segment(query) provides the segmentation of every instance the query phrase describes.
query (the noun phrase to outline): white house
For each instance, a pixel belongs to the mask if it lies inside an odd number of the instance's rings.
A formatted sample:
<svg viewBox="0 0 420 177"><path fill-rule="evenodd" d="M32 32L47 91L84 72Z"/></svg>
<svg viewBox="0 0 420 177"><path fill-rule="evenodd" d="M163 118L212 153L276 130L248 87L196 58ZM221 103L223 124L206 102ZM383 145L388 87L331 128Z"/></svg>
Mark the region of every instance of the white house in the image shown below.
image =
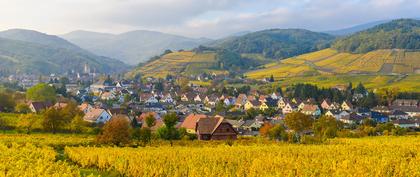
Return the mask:
<svg viewBox="0 0 420 177"><path fill-rule="evenodd" d="M93 123L104 123L110 120L112 116L111 115L109 112L103 109L97 109L93 108L95 109L91 109L91 111L87 112L83 118L85 121Z"/></svg>

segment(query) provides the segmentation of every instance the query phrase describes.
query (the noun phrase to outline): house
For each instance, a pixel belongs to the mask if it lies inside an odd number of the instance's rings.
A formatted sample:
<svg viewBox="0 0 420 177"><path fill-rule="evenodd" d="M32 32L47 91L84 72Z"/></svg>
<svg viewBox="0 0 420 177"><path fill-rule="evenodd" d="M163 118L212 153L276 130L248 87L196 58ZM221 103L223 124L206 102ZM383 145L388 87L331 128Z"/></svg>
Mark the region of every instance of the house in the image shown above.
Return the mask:
<svg viewBox="0 0 420 177"><path fill-rule="evenodd" d="M244 110L248 110L252 108L257 109L259 109L262 104L261 102L257 100L253 100L253 101L248 100L244 105ZM265 106L267 106L266 104Z"/></svg>
<svg viewBox="0 0 420 177"><path fill-rule="evenodd" d="M414 99L396 99L396 100L392 102L392 106L408 106L417 107L419 103L419 101Z"/></svg>
<svg viewBox="0 0 420 177"><path fill-rule="evenodd" d="M157 131L156 130L164 125L163 121L158 113L154 112L145 112L140 115L141 116L136 117L136 121L141 124L142 129L143 128L147 127L146 118L149 116L153 116L154 120L155 118L155 123L152 127L148 127L153 131Z"/></svg>
<svg viewBox="0 0 420 177"><path fill-rule="evenodd" d="M94 108L89 104L90 103L85 102L78 106L78 108L83 112L84 112L85 115L86 113L92 111L90 110Z"/></svg>
<svg viewBox="0 0 420 177"><path fill-rule="evenodd" d="M330 104L330 106L328 110L337 110L341 108L341 105L339 103L333 102L334 103Z"/></svg>
<svg viewBox="0 0 420 177"><path fill-rule="evenodd" d="M282 99L279 99L277 103L278 107L278 109L283 109L286 105L288 102L285 98L280 98Z"/></svg>
<svg viewBox="0 0 420 177"><path fill-rule="evenodd" d="M83 118L85 121L93 123L105 123L111 119L111 117L112 117L110 113L104 109L100 109L94 108L87 112Z"/></svg>
<svg viewBox="0 0 420 177"><path fill-rule="evenodd" d="M397 126L403 128L414 128L418 125L416 125L416 121L409 119L397 119L399 120L394 120L391 122L395 125L393 126Z"/></svg>
<svg viewBox="0 0 420 177"><path fill-rule="evenodd" d="M237 138L238 133L232 126L228 121L224 121L224 118L219 116L215 116L217 117L207 118L202 118L197 122L196 129L196 133L199 140L226 140L230 139L233 140Z"/></svg>
<svg viewBox="0 0 420 177"><path fill-rule="evenodd" d="M327 116L331 116L335 118L337 119L335 120L339 120L345 117L351 116L350 115L350 113L346 111L330 110L326 112L325 115Z"/></svg>
<svg viewBox="0 0 420 177"><path fill-rule="evenodd" d="M203 102L204 101L204 97L199 94L198 94L194 97L194 101L197 102Z"/></svg>
<svg viewBox="0 0 420 177"><path fill-rule="evenodd" d="M409 117L413 117L420 116L420 107L412 106L392 106L392 110L399 110L404 112L408 114Z"/></svg>
<svg viewBox="0 0 420 177"><path fill-rule="evenodd" d="M141 93L139 96L139 101L141 102L145 102L151 98L152 97L153 97L155 96L151 93Z"/></svg>
<svg viewBox="0 0 420 177"><path fill-rule="evenodd" d="M275 100L279 100L281 98L281 94L273 92L270 96L271 98Z"/></svg>
<svg viewBox="0 0 420 177"><path fill-rule="evenodd" d="M239 109L243 107L241 106L245 106L244 105L248 100L247 96L244 94L240 94L237 98L235 102L235 107L236 107Z"/></svg>
<svg viewBox="0 0 420 177"><path fill-rule="evenodd" d="M185 93L187 94L183 94L181 97L181 101L186 102L194 101L194 98L197 96L193 93Z"/></svg>
<svg viewBox="0 0 420 177"><path fill-rule="evenodd" d="M354 112L361 116L369 116L370 114L370 109L361 107L356 107L358 108L354 109Z"/></svg>
<svg viewBox="0 0 420 177"><path fill-rule="evenodd" d="M363 119L364 117L359 115L355 113L350 113L350 115L348 116L341 117L339 120L344 123L351 124L355 124L360 123Z"/></svg>
<svg viewBox="0 0 420 177"><path fill-rule="evenodd" d="M277 110L278 104L277 106L278 100L276 99L274 99L270 97L268 97L267 99L266 97L266 102L265 103L268 107L272 108L276 108Z"/></svg>
<svg viewBox="0 0 420 177"><path fill-rule="evenodd" d="M381 123L385 123L388 122L388 116L385 115L385 114L378 112L372 111L371 114L371 118L377 122Z"/></svg>
<svg viewBox="0 0 420 177"><path fill-rule="evenodd" d="M231 97L227 97L229 98L225 98L223 101L226 106L234 105L236 101L235 98Z"/></svg>
<svg viewBox="0 0 420 177"><path fill-rule="evenodd" d="M389 114L391 111L388 107L384 106L377 106L373 108L372 107L372 111L382 113Z"/></svg>
<svg viewBox="0 0 420 177"><path fill-rule="evenodd" d="M159 100L154 96L149 97L147 100L145 100L146 105L147 104L155 104L159 103Z"/></svg>
<svg viewBox="0 0 420 177"><path fill-rule="evenodd" d="M195 134L197 122L202 118L206 118L209 116L202 114L197 114L193 113L189 115L188 115L180 125L179 128L185 128L187 132L188 133Z"/></svg>
<svg viewBox="0 0 420 177"><path fill-rule="evenodd" d="M174 101L170 93L168 93L162 97L160 101L160 102L165 103L174 103Z"/></svg>
<svg viewBox="0 0 420 177"><path fill-rule="evenodd" d="M220 100L218 96L214 94L207 96L205 96L204 101L204 103L210 106L215 106Z"/></svg>
<svg viewBox="0 0 420 177"><path fill-rule="evenodd" d="M243 119L238 120L226 119L224 120L228 122L232 125L233 128L239 132L239 130L245 122L246 121L241 120Z"/></svg>
<svg viewBox="0 0 420 177"><path fill-rule="evenodd" d="M321 115L321 111L318 106L319 105L311 104L305 104L301 110L302 113L308 115L315 116L319 116Z"/></svg>
<svg viewBox="0 0 420 177"><path fill-rule="evenodd" d="M102 92L100 96L101 99L104 100L111 100L116 99L116 97L112 92L108 91L106 92Z"/></svg>
<svg viewBox="0 0 420 177"><path fill-rule="evenodd" d="M47 102L30 102L29 104L29 108L30 108L32 112L36 113L40 113L40 112L49 108L53 106L51 103Z"/></svg>
<svg viewBox="0 0 420 177"><path fill-rule="evenodd" d="M65 108L68 104L69 103L60 102L58 102L52 106L56 109L61 109Z"/></svg>
<svg viewBox="0 0 420 177"><path fill-rule="evenodd" d="M389 118L392 120L404 119L408 119L409 118L409 114L403 111L399 110L394 110L390 113L392 114L389 114Z"/></svg>
<svg viewBox="0 0 420 177"><path fill-rule="evenodd" d="M330 105L333 104L329 101L331 100L326 99L325 98L321 104L321 108L324 110L330 110Z"/></svg>
<svg viewBox="0 0 420 177"><path fill-rule="evenodd" d="M343 101L343 103L341 105L341 109L347 111L351 111L353 109L353 105L349 102L347 101Z"/></svg>
<svg viewBox="0 0 420 177"><path fill-rule="evenodd" d="M282 113L285 114L291 113L297 110L297 106L293 104L289 103L288 102L282 110Z"/></svg>
<svg viewBox="0 0 420 177"><path fill-rule="evenodd" d="M258 131L262 126L262 124L256 120L255 119L253 120L246 120L242 125L240 128L243 130L250 131Z"/></svg>

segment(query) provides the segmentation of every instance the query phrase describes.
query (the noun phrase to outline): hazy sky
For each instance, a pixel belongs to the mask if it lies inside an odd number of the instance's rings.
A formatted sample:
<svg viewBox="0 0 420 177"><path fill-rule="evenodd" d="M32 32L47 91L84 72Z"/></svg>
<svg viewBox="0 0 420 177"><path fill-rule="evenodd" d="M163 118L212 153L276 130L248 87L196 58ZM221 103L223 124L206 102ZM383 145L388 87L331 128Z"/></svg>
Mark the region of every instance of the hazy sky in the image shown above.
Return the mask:
<svg viewBox="0 0 420 177"><path fill-rule="evenodd" d="M304 28L319 31L342 28L373 21L386 19L420 17L420 0L0 0L0 30L15 28L33 29L51 34L61 34L80 29L100 32L119 33L131 30L140 29L154 30L194 37L208 37L215 38L243 31L251 31L269 28Z"/></svg>

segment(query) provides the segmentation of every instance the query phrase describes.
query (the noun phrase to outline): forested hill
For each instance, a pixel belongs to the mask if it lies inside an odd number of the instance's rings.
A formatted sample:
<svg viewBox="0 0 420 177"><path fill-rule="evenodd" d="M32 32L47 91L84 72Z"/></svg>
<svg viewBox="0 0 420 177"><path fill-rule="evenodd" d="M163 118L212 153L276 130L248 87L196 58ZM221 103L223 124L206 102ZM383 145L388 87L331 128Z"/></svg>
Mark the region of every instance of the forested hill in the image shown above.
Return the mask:
<svg viewBox="0 0 420 177"><path fill-rule="evenodd" d="M359 32L355 34L345 38L336 41L331 47L341 52L361 53L365 53L376 50L383 49L407 49L409 50L420 49L420 21L411 19L400 19L398 20L394 20L390 22L376 26L367 30Z"/></svg>
<svg viewBox="0 0 420 177"><path fill-rule="evenodd" d="M209 44L210 46L229 50L243 54L245 53L250 54L262 54L265 58L282 59L306 53L315 51L329 47L330 43L334 40L333 36L328 34L309 31L310 30L296 29L271 29L251 33L237 37L232 37L226 40L215 41L213 44Z"/></svg>

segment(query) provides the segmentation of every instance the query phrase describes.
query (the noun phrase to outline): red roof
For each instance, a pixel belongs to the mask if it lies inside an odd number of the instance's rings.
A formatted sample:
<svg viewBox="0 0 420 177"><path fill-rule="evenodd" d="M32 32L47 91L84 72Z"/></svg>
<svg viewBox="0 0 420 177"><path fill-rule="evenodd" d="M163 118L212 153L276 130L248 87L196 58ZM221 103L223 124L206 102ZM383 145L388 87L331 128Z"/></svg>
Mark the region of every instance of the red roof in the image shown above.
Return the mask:
<svg viewBox="0 0 420 177"><path fill-rule="evenodd" d="M190 116L189 114L181 124L180 127L182 128L191 129L195 130L196 126L196 123L202 118L207 118L207 116L203 114L190 114Z"/></svg>

